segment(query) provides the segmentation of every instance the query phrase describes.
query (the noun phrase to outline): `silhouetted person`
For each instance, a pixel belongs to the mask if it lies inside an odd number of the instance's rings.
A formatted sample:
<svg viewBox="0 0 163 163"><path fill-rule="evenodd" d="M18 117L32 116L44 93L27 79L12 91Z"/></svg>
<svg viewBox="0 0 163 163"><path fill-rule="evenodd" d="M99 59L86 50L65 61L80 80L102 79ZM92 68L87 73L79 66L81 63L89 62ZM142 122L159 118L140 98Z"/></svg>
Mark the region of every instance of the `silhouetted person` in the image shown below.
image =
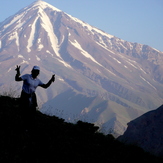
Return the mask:
<svg viewBox="0 0 163 163"><path fill-rule="evenodd" d="M20 76L20 66L17 65L16 69L15 69L17 72L15 76L15 81L23 81L23 83L21 95L20 100L21 101L20 104L23 116L24 124L25 129L31 129L34 124L34 120L36 111L37 104L37 100L35 92L36 88L39 86L46 89L47 88L51 85L51 83L55 81L55 75L53 75L47 84L44 84L41 80L37 78L40 72L40 68L38 66L34 66L31 72L31 74L26 74L22 76Z"/></svg>

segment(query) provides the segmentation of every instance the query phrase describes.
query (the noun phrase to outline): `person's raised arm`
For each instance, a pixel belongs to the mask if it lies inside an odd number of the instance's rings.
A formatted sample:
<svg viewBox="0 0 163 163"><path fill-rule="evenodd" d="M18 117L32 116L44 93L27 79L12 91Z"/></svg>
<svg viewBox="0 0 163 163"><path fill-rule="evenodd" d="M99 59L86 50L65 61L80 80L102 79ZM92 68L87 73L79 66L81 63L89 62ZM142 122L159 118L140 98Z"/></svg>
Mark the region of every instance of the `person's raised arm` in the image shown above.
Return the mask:
<svg viewBox="0 0 163 163"><path fill-rule="evenodd" d="M17 72L15 76L15 81L22 81L22 78L20 78L20 66L17 65L16 69L14 70Z"/></svg>
<svg viewBox="0 0 163 163"><path fill-rule="evenodd" d="M53 75L52 76L48 83L46 84L41 85L41 87L45 88L45 89L49 87L52 83L53 82L55 81L55 74Z"/></svg>

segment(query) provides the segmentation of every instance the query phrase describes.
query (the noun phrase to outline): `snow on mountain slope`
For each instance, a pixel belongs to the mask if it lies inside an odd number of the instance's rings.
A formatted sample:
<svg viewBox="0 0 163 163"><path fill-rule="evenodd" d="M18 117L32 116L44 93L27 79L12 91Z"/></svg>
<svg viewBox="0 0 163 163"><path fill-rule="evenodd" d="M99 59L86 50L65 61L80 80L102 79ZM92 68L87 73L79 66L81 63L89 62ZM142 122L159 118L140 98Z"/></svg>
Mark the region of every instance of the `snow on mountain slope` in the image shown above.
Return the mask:
<svg viewBox="0 0 163 163"><path fill-rule="evenodd" d="M49 114L57 114L62 111L62 116L67 120L73 120L74 114L79 118L86 119L100 125L101 129L109 132L111 127L120 135L125 129L127 122L139 116L148 110L156 108L162 104L163 95L162 91L163 85L163 68L162 64L163 60L163 53L149 46L125 41L109 34L86 23L62 11L43 1L36 1L7 19L0 24L0 89L3 91L10 87L20 91L22 83L17 83L14 81L15 65L21 65L21 74L29 73L34 65L39 65L41 68L41 73L39 77L43 82L47 82L54 72L56 75L56 83L46 90L38 88L37 93L40 106L44 104L41 110Z"/></svg>

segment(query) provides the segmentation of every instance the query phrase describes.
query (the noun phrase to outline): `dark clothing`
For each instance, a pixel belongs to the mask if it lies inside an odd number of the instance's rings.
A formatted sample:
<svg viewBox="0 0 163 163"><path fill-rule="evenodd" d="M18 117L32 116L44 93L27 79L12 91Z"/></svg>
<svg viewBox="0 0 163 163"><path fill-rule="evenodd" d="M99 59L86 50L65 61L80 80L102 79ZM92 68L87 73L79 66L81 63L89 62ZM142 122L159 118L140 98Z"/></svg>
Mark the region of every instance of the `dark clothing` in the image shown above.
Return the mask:
<svg viewBox="0 0 163 163"><path fill-rule="evenodd" d="M31 128L32 130L35 124L35 117L37 104L37 100L36 95L35 93L29 94L25 93L22 89L20 100L21 107L23 120L25 129L30 130Z"/></svg>
<svg viewBox="0 0 163 163"><path fill-rule="evenodd" d="M31 94L29 94L25 93L22 89L21 96L21 101L22 105L30 107L30 106L35 107L39 106L37 104L37 100L35 92Z"/></svg>

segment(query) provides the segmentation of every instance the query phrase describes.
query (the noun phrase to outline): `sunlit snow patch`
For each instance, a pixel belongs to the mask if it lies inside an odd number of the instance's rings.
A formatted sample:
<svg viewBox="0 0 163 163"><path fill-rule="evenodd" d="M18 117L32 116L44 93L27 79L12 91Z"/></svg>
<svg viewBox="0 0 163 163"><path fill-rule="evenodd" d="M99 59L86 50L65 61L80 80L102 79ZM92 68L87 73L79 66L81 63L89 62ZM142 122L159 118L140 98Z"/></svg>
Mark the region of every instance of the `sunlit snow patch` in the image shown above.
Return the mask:
<svg viewBox="0 0 163 163"><path fill-rule="evenodd" d="M90 59L97 64L101 66L103 66L97 62L88 52L87 53L75 39L74 42L72 42L70 41L71 44L78 49L79 49L84 56Z"/></svg>

